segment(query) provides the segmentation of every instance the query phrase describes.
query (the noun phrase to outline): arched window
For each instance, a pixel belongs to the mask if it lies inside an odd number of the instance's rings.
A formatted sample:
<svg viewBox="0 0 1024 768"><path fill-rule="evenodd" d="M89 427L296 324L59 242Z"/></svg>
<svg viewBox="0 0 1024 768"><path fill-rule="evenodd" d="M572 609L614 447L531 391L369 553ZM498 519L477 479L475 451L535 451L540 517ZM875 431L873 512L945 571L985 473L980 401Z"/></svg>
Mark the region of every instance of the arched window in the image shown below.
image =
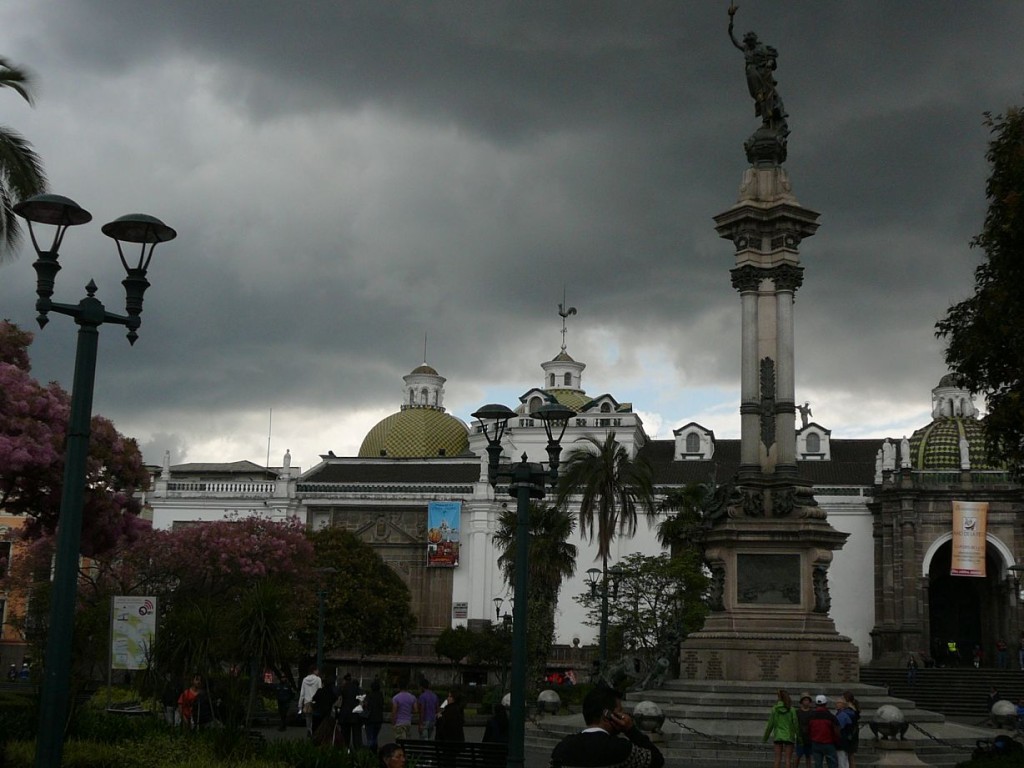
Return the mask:
<svg viewBox="0 0 1024 768"><path fill-rule="evenodd" d="M700 441L700 437L696 432L692 432L686 435L685 448L687 453L701 453Z"/></svg>
<svg viewBox="0 0 1024 768"><path fill-rule="evenodd" d="M611 407L609 403L606 402L602 404L600 408L600 412L604 413L608 413L611 412Z"/></svg>
<svg viewBox="0 0 1024 768"><path fill-rule="evenodd" d="M414 392L411 388L409 391L409 405L414 405L415 403L415 394Z"/></svg>
<svg viewBox="0 0 1024 768"><path fill-rule="evenodd" d="M807 453L819 453L821 450L821 445L820 434L812 432L807 435L806 444Z"/></svg>
<svg viewBox="0 0 1024 768"><path fill-rule="evenodd" d="M540 397L534 397L530 399L528 407L528 412L531 414L537 411L542 405L542 401Z"/></svg>
<svg viewBox="0 0 1024 768"><path fill-rule="evenodd" d="M554 388L555 384L555 374L553 373L551 374L550 375L550 381L549 386Z"/></svg>
<svg viewBox="0 0 1024 768"><path fill-rule="evenodd" d="M429 401L428 389L424 387L421 391L421 404L427 405Z"/></svg>
<svg viewBox="0 0 1024 768"><path fill-rule="evenodd" d="M564 375L564 385L567 386L571 386L572 381L571 377L571 373L567 372Z"/></svg>

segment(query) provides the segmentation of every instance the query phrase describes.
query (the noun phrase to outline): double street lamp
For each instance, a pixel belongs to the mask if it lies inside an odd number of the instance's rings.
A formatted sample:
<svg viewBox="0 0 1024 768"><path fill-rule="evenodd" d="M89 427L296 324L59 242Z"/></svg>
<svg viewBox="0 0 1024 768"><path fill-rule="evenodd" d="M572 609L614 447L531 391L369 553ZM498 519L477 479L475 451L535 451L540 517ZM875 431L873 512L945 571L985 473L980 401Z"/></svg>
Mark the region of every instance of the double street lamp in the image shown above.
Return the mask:
<svg viewBox="0 0 1024 768"><path fill-rule="evenodd" d="M505 405L488 404L472 414L480 423L488 443L488 481L495 489L500 478L508 481L508 492L517 502L515 563L513 593L511 690L510 694L508 768L521 768L524 764L526 666L528 561L529 555L529 500L544 498L548 487L557 483L561 440L570 419L576 412L555 402L541 406L531 413L531 417L543 423L547 439L548 469L539 463L528 462L525 452L518 463L499 467L502 450L502 440L509 422L516 414Z"/></svg>
<svg viewBox="0 0 1024 768"><path fill-rule="evenodd" d="M97 288L91 279L86 288L86 295L76 306L51 301L59 266L59 249L68 227L88 223L93 216L67 197L43 193L14 205L14 212L26 220L37 259L34 265L37 275L37 322L41 328L47 324L50 311L72 317L79 326L52 586L50 618L40 699L40 713L35 766L45 768L60 765L65 725L68 714L71 665L71 644L77 588L80 542L99 328L104 322L126 326L129 343L134 344L140 325L144 291L150 286L146 276L155 245L176 238L176 232L156 218L143 214L129 214L105 225L100 230L114 240L127 275L122 282L126 293L126 315L110 313L95 295ZM32 224L55 226L53 241L47 251L41 248ZM141 248L137 262L128 262L122 243L140 244Z"/></svg>

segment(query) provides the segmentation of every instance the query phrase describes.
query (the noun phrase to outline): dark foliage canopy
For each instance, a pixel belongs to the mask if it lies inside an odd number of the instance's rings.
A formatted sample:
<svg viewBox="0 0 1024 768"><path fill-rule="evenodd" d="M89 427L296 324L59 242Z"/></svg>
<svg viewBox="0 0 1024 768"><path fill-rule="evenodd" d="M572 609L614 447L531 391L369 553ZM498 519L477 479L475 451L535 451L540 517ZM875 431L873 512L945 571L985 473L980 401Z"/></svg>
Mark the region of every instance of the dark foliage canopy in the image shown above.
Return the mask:
<svg viewBox="0 0 1024 768"><path fill-rule="evenodd" d="M985 258L975 271L975 294L952 307L937 325L937 336L947 339L946 362L963 386L986 396L988 412L985 422L990 458L1004 462L1019 476L1024 465L1024 300L1024 112L1015 106L999 116L986 115L986 123L993 135L986 155L992 169L985 189L989 205L982 232L973 239L972 246L984 250Z"/></svg>

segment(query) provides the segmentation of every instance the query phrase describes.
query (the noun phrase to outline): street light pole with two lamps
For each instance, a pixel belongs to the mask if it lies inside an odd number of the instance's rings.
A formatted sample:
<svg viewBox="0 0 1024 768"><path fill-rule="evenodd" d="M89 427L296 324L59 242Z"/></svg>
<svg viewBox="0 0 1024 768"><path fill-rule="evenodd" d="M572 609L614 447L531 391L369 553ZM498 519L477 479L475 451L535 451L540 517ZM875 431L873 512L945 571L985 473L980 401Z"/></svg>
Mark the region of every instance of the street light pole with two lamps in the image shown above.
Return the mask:
<svg viewBox="0 0 1024 768"><path fill-rule="evenodd" d="M98 327L106 322L126 326L129 343L134 345L140 325L144 291L150 286L146 276L155 245L176 238L176 232L156 218L143 214L129 214L103 226L100 231L115 240L127 277L122 281L126 294L126 316L109 312L95 295L97 288L91 279L86 288L86 295L76 306L51 301L59 265L59 250L68 227L88 223L93 216L67 197L44 193L15 204L13 211L26 220L37 258L34 265L37 275L37 321L41 328L47 324L50 311L72 317L79 326L77 343L52 588L49 625L40 698L40 713L35 765L39 768L60 766L65 726L68 714L71 666L71 643L76 599L80 543L98 342ZM50 249L41 249L32 224L52 225L56 228ZM137 264L129 265L121 243L141 244L141 250Z"/></svg>
<svg viewBox="0 0 1024 768"><path fill-rule="evenodd" d="M517 500L515 565L514 573L512 632L512 663L507 768L522 768L524 764L527 615L528 562L529 554L529 500L544 498L548 487L557 483L561 444L569 420L576 411L556 403L548 403L531 412L530 416L543 422L547 439L548 469L539 463L528 463L526 453L522 455L520 462L504 467L499 466L502 452L502 440L510 420L516 413L502 404L488 404L472 414L480 423L488 444L488 481L494 489L500 479L508 479L508 493Z"/></svg>

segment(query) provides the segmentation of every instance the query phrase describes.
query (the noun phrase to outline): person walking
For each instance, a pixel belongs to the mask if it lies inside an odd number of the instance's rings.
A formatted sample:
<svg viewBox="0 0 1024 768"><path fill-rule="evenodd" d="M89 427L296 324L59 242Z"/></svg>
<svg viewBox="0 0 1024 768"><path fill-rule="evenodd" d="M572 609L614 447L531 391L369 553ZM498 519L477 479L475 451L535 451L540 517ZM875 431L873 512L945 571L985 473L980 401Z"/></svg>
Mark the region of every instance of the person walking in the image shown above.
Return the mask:
<svg viewBox="0 0 1024 768"><path fill-rule="evenodd" d="M465 742L464 724L465 726L464 707L461 696L458 692L453 690L449 692L448 696L438 712L436 737L438 741Z"/></svg>
<svg viewBox="0 0 1024 768"><path fill-rule="evenodd" d="M289 712L289 706L292 700L294 693L292 686L284 679L280 679L275 687L275 698L277 703L279 723L278 730L284 732L287 728L287 724Z"/></svg>
<svg viewBox="0 0 1024 768"><path fill-rule="evenodd" d="M306 725L307 735L312 738L314 733L315 697L323 687L318 668L315 664L301 682L297 705L299 713L304 714Z"/></svg>
<svg viewBox="0 0 1024 768"><path fill-rule="evenodd" d="M506 699L510 701L510 697L507 693L500 702L494 705L492 715L486 723L482 741L490 743L499 743L507 745L509 737L509 725L508 712L506 706Z"/></svg>
<svg viewBox="0 0 1024 768"><path fill-rule="evenodd" d="M379 734L383 725L384 701L380 680L374 679L371 684L370 689L363 702L366 736L365 746L376 753L378 747Z"/></svg>
<svg viewBox="0 0 1024 768"><path fill-rule="evenodd" d="M587 727L582 731L565 737L555 746L551 756L550 768L611 768L615 766L627 766L639 768L661 768L665 763L664 756L647 735L637 728L631 716L623 711L620 692L604 687L596 687L583 698L582 712Z"/></svg>
<svg viewBox="0 0 1024 768"><path fill-rule="evenodd" d="M845 753L848 768L856 768L856 754L859 748L860 712L860 705L852 691L843 691L842 699L845 703L844 719L840 719L837 712L837 719L840 723L840 748Z"/></svg>
<svg viewBox="0 0 1024 768"><path fill-rule="evenodd" d="M802 760L805 764L805 768L812 768L812 752L809 734L809 721L812 711L813 700L809 692L801 693L800 706L796 711L799 734L796 744L796 764L798 768Z"/></svg>
<svg viewBox="0 0 1024 768"><path fill-rule="evenodd" d="M408 740L413 717L416 715L418 706L416 697L403 686L392 699L391 720L396 740Z"/></svg>
<svg viewBox="0 0 1024 768"><path fill-rule="evenodd" d="M763 741L767 742L771 738L774 744L774 753L773 768L792 768L794 745L799 735L799 727L795 710L792 706L791 699L787 691L778 688L777 695L777 701L772 708L763 736Z"/></svg>
<svg viewBox="0 0 1024 768"><path fill-rule="evenodd" d="M419 737L426 740L433 740L441 702L435 692L430 689L429 681L424 678L421 682L421 692L417 699L419 715L418 725Z"/></svg>
<svg viewBox="0 0 1024 768"><path fill-rule="evenodd" d="M821 768L823 762L827 764L828 768L838 768L837 753L837 746L839 739L839 726L836 717L828 710L828 699L824 694L818 694L815 699L815 707L809 718L808 729L812 750L814 768Z"/></svg>
<svg viewBox="0 0 1024 768"><path fill-rule="evenodd" d="M346 673L342 680L336 705L342 745L346 747L351 751L362 747L362 716L354 711L359 704L360 687L358 683L352 679L350 674Z"/></svg>

